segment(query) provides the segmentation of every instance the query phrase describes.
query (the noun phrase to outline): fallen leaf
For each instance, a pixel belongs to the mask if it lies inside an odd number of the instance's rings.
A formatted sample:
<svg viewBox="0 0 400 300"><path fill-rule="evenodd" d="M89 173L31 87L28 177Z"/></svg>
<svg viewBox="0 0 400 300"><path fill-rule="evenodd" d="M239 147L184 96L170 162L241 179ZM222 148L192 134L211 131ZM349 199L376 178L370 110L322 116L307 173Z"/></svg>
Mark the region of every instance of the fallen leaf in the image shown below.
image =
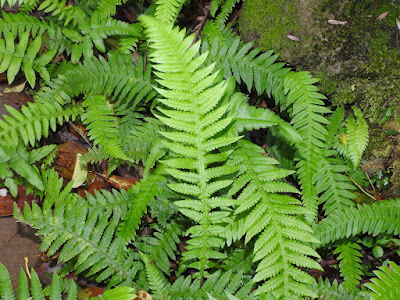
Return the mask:
<svg viewBox="0 0 400 300"><path fill-rule="evenodd" d="M347 135L343 133L339 136L341 142L347 147Z"/></svg>
<svg viewBox="0 0 400 300"><path fill-rule="evenodd" d="M103 294L104 293L104 289L103 288L95 287L88 287L88 288L81 290L78 292L78 296L77 299L80 300L90 299L90 298L98 296Z"/></svg>
<svg viewBox="0 0 400 300"><path fill-rule="evenodd" d="M26 81L16 86L12 87L5 88L3 92L4 94L7 93L18 93L23 91L25 87Z"/></svg>
<svg viewBox="0 0 400 300"><path fill-rule="evenodd" d="M76 160L74 170L72 177L73 183L72 188L76 188L81 186L86 180L88 173L87 167L87 163L84 161L83 156L81 153L77 153L76 156Z"/></svg>
<svg viewBox="0 0 400 300"><path fill-rule="evenodd" d="M300 42L300 39L295 36L294 36L290 34L289 34L285 36L287 36L287 38L289 38L291 40L298 42Z"/></svg>
<svg viewBox="0 0 400 300"><path fill-rule="evenodd" d="M400 23L399 19L396 18L396 24L399 30L400 30Z"/></svg>
<svg viewBox="0 0 400 300"><path fill-rule="evenodd" d="M78 189L78 193L81 197L86 199L86 192L91 193L89 194L95 195L95 192L96 190L107 189L110 187L109 186L104 179L99 176L95 175L91 172L89 172L88 175L90 182L91 182L89 186L87 187L82 187Z"/></svg>
<svg viewBox="0 0 400 300"><path fill-rule="evenodd" d="M9 192L6 188L1 189L2 193L0 196L0 216L4 216L11 215L13 214L13 210L14 202L17 203L18 207L22 210L24 207L26 203L31 204L34 200L35 197L31 194L26 194L27 187L25 186L18 186L18 195L15 199Z"/></svg>
<svg viewBox="0 0 400 300"><path fill-rule="evenodd" d="M76 163L76 153L84 154L88 152L85 148L74 142L67 142L62 144L58 145L58 150L54 162L54 166L59 175L66 179L71 180L72 178Z"/></svg>
<svg viewBox="0 0 400 300"><path fill-rule="evenodd" d="M381 20L385 18L391 11L387 11L385 12L384 12L377 17L378 20Z"/></svg>
<svg viewBox="0 0 400 300"><path fill-rule="evenodd" d="M151 300L153 299L151 295L145 291L144 290L140 290L136 293L137 297L133 300Z"/></svg>
<svg viewBox="0 0 400 300"><path fill-rule="evenodd" d="M131 178L122 177L114 175L112 175L107 178L106 179L108 184L117 189L121 189L122 188L126 190L130 189L133 186L131 185L135 185L139 180Z"/></svg>
<svg viewBox="0 0 400 300"><path fill-rule="evenodd" d="M347 21L330 20L329 20L328 19L328 23L332 25L343 25L347 24Z"/></svg>

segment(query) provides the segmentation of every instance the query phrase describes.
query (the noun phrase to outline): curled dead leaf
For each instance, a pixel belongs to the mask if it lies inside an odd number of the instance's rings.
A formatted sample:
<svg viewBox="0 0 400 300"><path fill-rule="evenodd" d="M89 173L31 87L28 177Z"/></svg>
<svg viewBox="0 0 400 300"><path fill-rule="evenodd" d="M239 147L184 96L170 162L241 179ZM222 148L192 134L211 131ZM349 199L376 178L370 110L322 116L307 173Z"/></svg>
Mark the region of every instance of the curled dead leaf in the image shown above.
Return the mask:
<svg viewBox="0 0 400 300"><path fill-rule="evenodd" d="M328 20L328 23L332 25L343 25L347 24L347 21L341 21L330 19L332 20Z"/></svg>

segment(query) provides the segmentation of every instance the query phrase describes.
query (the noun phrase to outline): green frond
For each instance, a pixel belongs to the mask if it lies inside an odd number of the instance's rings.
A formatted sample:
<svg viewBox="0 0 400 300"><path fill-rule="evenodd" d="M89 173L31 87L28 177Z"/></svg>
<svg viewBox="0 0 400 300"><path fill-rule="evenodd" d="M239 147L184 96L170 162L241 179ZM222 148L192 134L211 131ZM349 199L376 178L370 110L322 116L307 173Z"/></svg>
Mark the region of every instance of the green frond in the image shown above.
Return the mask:
<svg viewBox="0 0 400 300"><path fill-rule="evenodd" d="M52 278L51 285L47 288L43 290L42 285L37 274L33 268L30 269L30 287L28 287L28 280L24 271L21 269L19 274L18 295L18 299L35 299L33 300L45 299L45 295L51 299L63 299L70 300L77 299L77 287L73 280L62 280L54 271ZM6 300L15 300L15 296L11 284L11 280L8 272L4 265L0 263L0 298Z"/></svg>
<svg viewBox="0 0 400 300"><path fill-rule="evenodd" d="M13 146L0 143L0 177L1 181L0 185L8 188L12 196L16 197L18 193L18 184L25 184L27 182L39 191L43 191L44 188L43 183L35 163L40 160L54 150L55 146L51 145L45 146L41 148L32 150L30 153L21 145L15 147ZM22 178L24 182L19 181ZM16 173L19 176L15 176Z"/></svg>
<svg viewBox="0 0 400 300"><path fill-rule="evenodd" d="M328 217L321 221L318 225L313 228L316 236L321 242L321 246L322 246L334 241L356 235L360 233L367 233L374 236L378 235L379 233L400 234L400 199L394 199L392 200L387 200L370 204L359 205L356 207L350 207L343 211L338 211L331 213Z"/></svg>
<svg viewBox="0 0 400 300"><path fill-rule="evenodd" d="M116 14L116 10L117 6L123 4L127 2L127 0L101 0L97 1L97 6L96 13L100 19L104 19L110 16L112 16Z"/></svg>
<svg viewBox="0 0 400 300"><path fill-rule="evenodd" d="M371 298L367 294L358 290L350 291L345 288L343 284L338 284L337 279L330 283L327 277L324 282L321 276L318 281L314 283L313 290L318 294L318 299L341 300L368 300Z"/></svg>
<svg viewBox="0 0 400 300"><path fill-rule="evenodd" d="M117 236L126 244L130 242L135 240L136 235L136 231L139 227L141 220L142 216L147 212L147 207L152 200L162 192L162 188L161 183L165 183L165 178L159 175L154 174L149 176L146 180L143 180L132 187L131 203L130 207L118 228Z"/></svg>
<svg viewBox="0 0 400 300"><path fill-rule="evenodd" d="M49 205L45 199L42 210L35 202L30 206L26 205L22 214L18 208L14 207L14 217L20 221L28 224L32 227L38 229L37 235L43 236L40 249L50 255L59 251L59 263L71 263L77 274L85 272L86 276L94 276L97 282L109 281L110 286L123 283L136 287L134 280L137 272L142 265L135 259L132 252L118 251L123 245L121 238L115 236L120 220L125 217L126 210L111 209L104 205L104 198L109 199L109 195L100 196L100 202L95 201L98 197L93 197L88 201L75 194L69 194L59 190L56 195L68 195L68 202L61 199L52 200ZM125 203L131 195L114 192L113 197ZM45 182L45 191L57 192L52 186L48 186L51 182ZM67 185L67 191L72 187Z"/></svg>
<svg viewBox="0 0 400 300"><path fill-rule="evenodd" d="M157 5L155 13L155 18L161 21L166 23L171 22L169 23L174 23L178 16L183 6L187 0L157 0L156 3Z"/></svg>
<svg viewBox="0 0 400 300"><path fill-rule="evenodd" d="M7 14L4 10L2 13L2 18L0 18L0 34L5 34L6 33L14 35L18 34L18 37L22 37L24 32L30 32L31 38L35 38L37 36L41 36L45 31L49 29L48 23L44 21L28 15L21 13L12 14L12 13Z"/></svg>
<svg viewBox="0 0 400 300"><path fill-rule="evenodd" d="M326 128L328 133L326 139L327 149L333 147L337 141L337 135L341 133L340 131L344 129L342 123L344 118L345 112L344 108L342 107L338 107L331 115L329 118L329 123Z"/></svg>
<svg viewBox="0 0 400 300"><path fill-rule="evenodd" d="M54 16L58 16L58 21L64 20L64 26L68 24L72 21L72 24L75 25L75 24L83 21L87 18L86 14L82 11L80 7L75 5L67 5L67 0L44 0L39 7L38 10L42 10L46 13L50 13Z"/></svg>
<svg viewBox="0 0 400 300"><path fill-rule="evenodd" d="M298 267L322 269L310 256L319 257L317 253L310 247L311 242L318 242L313 236L311 228L296 216L303 215L307 212L296 199L286 195L278 194L284 192L298 193L297 189L280 180L294 172L280 169L274 166L278 161L260 154L265 152L262 148L244 140L238 142L238 148L232 155L232 163L239 166L238 176L229 192L232 196L240 192L238 196L235 214L246 212L245 217L246 243L257 236L254 248L254 262L259 261L253 282L266 281L258 288L257 293L271 293L278 299L289 299L301 296L316 296L308 286L315 280L305 272L301 271Z"/></svg>
<svg viewBox="0 0 400 300"><path fill-rule="evenodd" d="M154 293L155 299L165 299L167 292L170 287L170 285L168 281L164 276L164 275L154 264L154 262L149 259L146 254L140 252L141 257L145 265L146 273L150 288L150 290Z"/></svg>
<svg viewBox="0 0 400 300"><path fill-rule="evenodd" d="M216 233L222 230L220 225L231 212L227 208L233 203L227 198L213 197L216 192L227 187L231 184L232 180L222 180L223 177L233 173L236 168L225 168L223 162L210 159L214 157L212 153L237 141L240 137L224 137L218 135L229 126L230 119L224 116L227 107L220 109L219 103L225 92L225 82L216 82L217 73L211 73L213 66L200 69L206 58L205 54L197 56L200 43L193 44L193 36L185 37L185 32L147 16L141 16L140 20L146 29L145 33L150 37L150 47L154 49L150 54L154 69L158 70L157 74L161 79L157 81L167 89L157 89L163 98L158 100L161 104L158 110L162 113L156 116L164 123L170 127L170 131L162 132L168 141L164 144L177 155L172 161L167 159L164 163L171 167L166 170L177 182L167 185L174 191L180 193L183 200L174 202L180 208L180 212L192 219L198 224L190 228L187 232L192 237L188 242L187 250L183 254L183 261L200 271L200 277L204 278L207 269L213 266L211 259L220 259L226 256L216 250L224 243ZM183 159L191 161L189 171L186 166L181 167L182 162L175 159ZM220 169L211 170L210 164Z"/></svg>
<svg viewBox="0 0 400 300"><path fill-rule="evenodd" d="M7 71L7 78L10 85L13 81L21 68L32 88L35 86L36 76L35 71L39 73L45 80L50 80L48 73L45 67L51 60L56 53L56 50L50 50L38 56L41 45L42 44L41 35L37 35L34 39L30 39L30 31L25 31L19 36L17 42L17 31L6 28L2 28L2 33L3 37L0 41L0 73ZM20 26L21 30L24 28Z"/></svg>
<svg viewBox="0 0 400 300"><path fill-rule="evenodd" d="M0 120L0 139L13 145L17 145L21 139L25 145L35 146L37 141L38 141L43 137L48 137L49 133L49 129L53 131L57 130L57 124L62 124L69 121L69 120L74 121L78 115L82 113L82 108L75 104L63 106L56 102L34 103L29 102L27 106L21 106L21 112L9 106L4 106L12 116L3 115L4 120Z"/></svg>
<svg viewBox="0 0 400 300"><path fill-rule="evenodd" d="M173 221L164 228L160 228L156 223L151 227L153 236L143 236L140 238L140 242L136 242L134 245L141 251L146 254L151 261L153 261L156 266L167 275L170 275L170 258L172 261L176 261L177 244L181 243L179 236L183 233L180 227L177 223Z"/></svg>
<svg viewBox="0 0 400 300"><path fill-rule="evenodd" d="M362 111L353 105L354 117L351 114L347 119L346 125L347 131L346 135L347 139L347 145L345 145L345 151L344 155L349 158L355 170L359 164L361 160L362 155L366 148L368 143L369 138L368 133L368 125L365 120Z"/></svg>
<svg viewBox="0 0 400 300"><path fill-rule="evenodd" d="M92 96L90 95L82 102L82 106L87 110L80 116L82 121L86 126L89 131L88 135L95 145L100 145L106 153L119 159L130 160L127 155L123 152L122 147L118 137L118 129L115 127L117 123L117 119L114 115L113 109L112 109L104 96L100 95L96 95Z"/></svg>
<svg viewBox="0 0 400 300"><path fill-rule="evenodd" d="M222 269L226 271L232 270L234 272L242 272L245 274L253 273L252 264L252 262L254 258L251 247L247 247L244 249L236 249L230 253L221 266Z"/></svg>
<svg viewBox="0 0 400 300"><path fill-rule="evenodd" d="M305 206L311 213L306 214L306 219L310 222L314 221L317 215L317 211L318 199L317 190L313 183L313 178L316 173L320 169L319 162L323 157L322 150L325 146L327 131L324 125L330 122L322 115L331 111L324 106L323 101L326 97L318 92L318 88L313 84L319 80L311 77L308 72L290 72L285 75L284 82L285 91L287 98L282 105L289 108L292 126L302 137L303 143L297 146L297 154L299 161L296 166L300 185L302 190L302 199Z"/></svg>
<svg viewBox="0 0 400 300"><path fill-rule="evenodd" d="M343 240L336 243L337 247L334 252L335 254L339 254L337 259L341 261L339 264L341 275L344 279L343 286L350 290L354 290L360 282L363 274L362 269L361 260L362 254L360 253L361 247L358 243L350 240Z"/></svg>
<svg viewBox="0 0 400 300"><path fill-rule="evenodd" d="M317 190L317 193L321 194L320 199L320 203L324 203L324 209L327 215L341 210L345 210L350 207L354 207L355 203L351 200L357 197L353 192L357 189L350 179L345 173L350 171L350 168L343 164L343 162L339 159L328 157L337 151L326 151L328 150L322 152L324 156L318 162L319 170L315 174L313 180Z"/></svg>
<svg viewBox="0 0 400 300"><path fill-rule="evenodd" d="M278 56L271 51L263 53L261 48L252 49L253 43L249 43L245 44L241 42L239 37L222 39L218 37L208 43L204 42L202 46L202 53L209 52L206 64L216 63L216 68L222 70L223 75L226 79L233 76L238 83L244 82L249 91L254 87L256 91L259 95L265 92L268 96L272 97L278 102L282 102L285 97L283 82L283 77L291 70L284 67L285 63L277 62Z"/></svg>
<svg viewBox="0 0 400 300"><path fill-rule="evenodd" d="M400 299L400 291L399 287L400 281L400 267L393 262L389 261L389 266L383 266L379 268L379 271L373 271L378 278L372 278L370 283L363 284L374 292L371 293L371 300L385 300Z"/></svg>
<svg viewBox="0 0 400 300"><path fill-rule="evenodd" d="M143 59L139 59L136 66L132 55L124 55L113 51L109 51L107 60L102 57L85 60L83 64L70 69L47 84L48 85L40 90L35 97L35 100L39 102L52 102L56 101L63 105L63 104L71 102L73 98L81 94L90 95L98 95L102 94L107 97L110 97L112 101L116 101L114 106L117 113L129 106L133 110L140 101L147 101L157 94L150 79L152 69L148 66L144 69Z"/></svg>
<svg viewBox="0 0 400 300"><path fill-rule="evenodd" d="M293 128L293 127L269 109L257 108L248 104L247 99L242 93L235 93L229 100L229 109L234 115L234 125L238 134L243 132L245 130L250 131L255 129L266 128L276 126L279 134L292 143L301 143L301 137Z"/></svg>
<svg viewBox="0 0 400 300"><path fill-rule="evenodd" d="M213 0L211 3L210 12L213 17L217 16L215 21L215 22L217 26L223 26L226 22L227 19L229 15L232 11L236 3L240 2L240 0L223 0L225 1L219 0ZM218 15L215 14L218 10L219 8L219 12Z"/></svg>
<svg viewBox="0 0 400 300"><path fill-rule="evenodd" d="M252 285L250 282L244 283L243 273L234 274L232 271L228 271L222 274L219 270L205 280L205 281L202 285L200 279L193 279L189 276L185 278L181 276L173 283L168 292L168 296L171 296L171 299L192 299L207 300L209 299L208 295L216 296L219 299L230 299L226 293L233 295L239 299L253 300L258 299L252 290Z"/></svg>

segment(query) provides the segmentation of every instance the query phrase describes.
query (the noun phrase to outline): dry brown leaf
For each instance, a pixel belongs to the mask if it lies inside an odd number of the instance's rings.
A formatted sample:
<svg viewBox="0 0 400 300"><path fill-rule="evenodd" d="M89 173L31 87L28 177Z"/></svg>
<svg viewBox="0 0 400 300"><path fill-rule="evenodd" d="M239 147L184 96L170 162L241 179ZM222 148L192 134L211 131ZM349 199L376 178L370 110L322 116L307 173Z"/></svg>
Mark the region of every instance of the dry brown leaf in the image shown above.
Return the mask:
<svg viewBox="0 0 400 300"><path fill-rule="evenodd" d="M153 300L152 296L150 294L143 290L140 290L136 293L137 297L133 300Z"/></svg>
<svg viewBox="0 0 400 300"><path fill-rule="evenodd" d="M387 15L392 11L388 11L384 12L377 17L378 20L381 20L385 18L386 16L387 18Z"/></svg>

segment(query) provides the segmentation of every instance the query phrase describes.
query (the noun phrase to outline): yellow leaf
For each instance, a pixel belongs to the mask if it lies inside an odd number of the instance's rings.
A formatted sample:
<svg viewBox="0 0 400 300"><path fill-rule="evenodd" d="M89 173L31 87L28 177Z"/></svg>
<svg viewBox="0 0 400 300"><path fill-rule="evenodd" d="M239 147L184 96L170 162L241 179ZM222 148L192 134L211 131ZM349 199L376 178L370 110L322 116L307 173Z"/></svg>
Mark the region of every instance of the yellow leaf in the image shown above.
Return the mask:
<svg viewBox="0 0 400 300"><path fill-rule="evenodd" d="M342 133L341 135L340 133L340 138L339 136L341 142L347 147L347 134Z"/></svg>
<svg viewBox="0 0 400 300"><path fill-rule="evenodd" d="M87 169L87 165L82 158L84 156L80 153L76 153L76 160L73 174L72 176L73 184L72 188L76 188L82 185L85 181L87 177L88 172Z"/></svg>

